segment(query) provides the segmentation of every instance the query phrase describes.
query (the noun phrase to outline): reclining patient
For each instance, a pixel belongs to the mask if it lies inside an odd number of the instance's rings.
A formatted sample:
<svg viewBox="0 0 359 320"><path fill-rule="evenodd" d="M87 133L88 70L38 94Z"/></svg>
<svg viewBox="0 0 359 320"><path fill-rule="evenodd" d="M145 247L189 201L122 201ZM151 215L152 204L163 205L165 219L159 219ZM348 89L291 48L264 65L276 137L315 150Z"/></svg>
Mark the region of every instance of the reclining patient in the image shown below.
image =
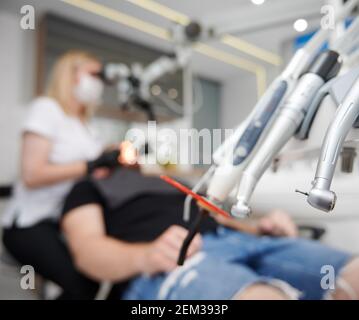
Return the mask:
<svg viewBox="0 0 359 320"><path fill-rule="evenodd" d="M114 283L123 283L117 298L126 299L324 299L359 299L359 259L352 257L348 254L325 246L315 242L298 238L296 226L286 214L281 212L274 212L255 222L257 235L249 234L238 231L244 223L224 218L207 218L201 226L200 233L194 239L189 248L185 264L179 268L176 264L181 245L188 232L182 218L184 196L168 186L158 178L144 176L138 171L126 168L119 168L110 177L100 181L85 180L76 184L68 196L63 210L62 227L74 261L78 269L92 279L99 281L109 280ZM192 218L197 210L195 204L192 209ZM325 266L331 273L322 273Z"/></svg>

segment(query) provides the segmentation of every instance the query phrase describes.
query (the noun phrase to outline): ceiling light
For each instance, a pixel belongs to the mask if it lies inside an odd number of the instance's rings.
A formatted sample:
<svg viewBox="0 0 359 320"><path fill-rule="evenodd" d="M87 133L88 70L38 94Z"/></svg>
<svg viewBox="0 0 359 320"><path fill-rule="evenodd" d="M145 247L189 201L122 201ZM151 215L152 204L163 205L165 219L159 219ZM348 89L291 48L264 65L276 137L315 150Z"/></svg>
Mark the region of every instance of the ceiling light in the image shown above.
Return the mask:
<svg viewBox="0 0 359 320"><path fill-rule="evenodd" d="M165 29L123 13L123 12L114 9L88 0L60 0L63 2L86 11L129 27L167 41L171 40L169 32ZM262 95L266 87L266 73L265 68L260 65L243 58L236 56L202 43L197 43L194 50L206 56L249 72L253 73L256 77L258 98Z"/></svg>
<svg viewBox="0 0 359 320"><path fill-rule="evenodd" d="M255 57L266 62L277 66L281 65L282 61L281 57L269 51L256 46L251 43L244 40L238 37L233 36L229 34L225 34L221 37L220 41L229 46L247 54ZM161 4L160 4L153 0L125 0L131 3L144 9L161 16L172 21L179 23L183 25L187 25L191 21L190 17L186 15ZM265 0L253 0L259 4L264 3Z"/></svg>
<svg viewBox="0 0 359 320"><path fill-rule="evenodd" d="M257 5L261 5L266 1L264 0L251 0L253 4Z"/></svg>
<svg viewBox="0 0 359 320"><path fill-rule="evenodd" d="M187 16L172 9L168 7L156 2L152 0L126 0L129 2L133 4L141 7L147 10L162 16L172 21L174 21L180 24L186 25L190 23L191 19Z"/></svg>
<svg viewBox="0 0 359 320"><path fill-rule="evenodd" d="M306 30L308 28L308 24L307 20L303 19L297 19L294 23L293 25L294 29L298 32L302 32Z"/></svg>
<svg viewBox="0 0 359 320"><path fill-rule="evenodd" d="M165 40L170 40L170 34L167 30L150 23L146 22L142 19L139 19L132 16L111 8L98 3L86 0L60 0L63 2L68 4L79 8L92 13L122 24L128 27L133 28L146 33Z"/></svg>
<svg viewBox="0 0 359 320"><path fill-rule="evenodd" d="M225 44L231 47L246 53L273 65L278 66L282 65L282 61L281 57L276 54L270 52L241 39L241 38L233 36L229 34L226 34L221 37L221 41Z"/></svg>

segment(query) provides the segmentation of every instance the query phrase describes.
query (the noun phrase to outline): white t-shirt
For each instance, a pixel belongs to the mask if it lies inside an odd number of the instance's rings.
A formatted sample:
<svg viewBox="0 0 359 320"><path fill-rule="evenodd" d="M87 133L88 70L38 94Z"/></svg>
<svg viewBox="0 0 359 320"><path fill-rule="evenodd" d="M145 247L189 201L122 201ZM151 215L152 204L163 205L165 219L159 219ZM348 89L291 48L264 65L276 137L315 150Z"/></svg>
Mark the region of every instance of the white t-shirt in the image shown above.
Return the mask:
<svg viewBox="0 0 359 320"><path fill-rule="evenodd" d="M95 136L93 131L76 117L72 117L65 114L59 104L53 99L46 97L39 97L31 103L29 113L23 127L23 132L33 132L49 139L53 145L49 156L49 162L56 164L66 164L78 161L83 161L92 160L99 156L102 150L102 146L99 140ZM9 205L5 211L3 218L3 226L8 227L12 226L16 220L16 226L21 227L29 227L44 219L50 219L57 221L61 213L62 205L64 199L72 186L74 181L67 181L39 188L27 189L21 181L15 185L14 193Z"/></svg>

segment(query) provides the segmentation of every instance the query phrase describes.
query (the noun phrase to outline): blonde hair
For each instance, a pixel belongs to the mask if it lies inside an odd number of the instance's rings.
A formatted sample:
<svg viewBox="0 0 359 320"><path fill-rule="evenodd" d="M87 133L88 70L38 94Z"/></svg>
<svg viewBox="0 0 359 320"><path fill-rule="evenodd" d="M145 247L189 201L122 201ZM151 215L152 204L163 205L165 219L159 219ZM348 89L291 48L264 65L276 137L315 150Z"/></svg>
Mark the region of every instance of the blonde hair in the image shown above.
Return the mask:
<svg viewBox="0 0 359 320"><path fill-rule="evenodd" d="M70 109L71 101L73 98L73 93L75 81L76 71L78 67L85 63L92 62L99 62L99 59L93 55L87 52L79 50L71 50L61 56L56 62L52 70L47 88L46 94L57 101L63 109L65 113L70 114ZM94 106L85 106L83 116L86 118L90 117L94 111Z"/></svg>

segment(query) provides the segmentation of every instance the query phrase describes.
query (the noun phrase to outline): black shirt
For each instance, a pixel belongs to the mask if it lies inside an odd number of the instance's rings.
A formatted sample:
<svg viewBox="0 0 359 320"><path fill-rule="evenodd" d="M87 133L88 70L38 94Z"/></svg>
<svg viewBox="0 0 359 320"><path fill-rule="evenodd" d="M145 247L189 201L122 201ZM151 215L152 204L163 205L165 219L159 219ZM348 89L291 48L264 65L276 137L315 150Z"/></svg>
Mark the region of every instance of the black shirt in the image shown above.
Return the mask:
<svg viewBox="0 0 359 320"><path fill-rule="evenodd" d="M86 180L76 183L66 198L63 210L63 215L71 210L84 205L91 204L99 204L103 209L103 215L107 234L124 241L133 242L152 241L172 225L180 225L187 228L198 213L197 205L192 200L191 219L189 223L183 222L183 210L185 195L177 192L162 194L144 194L138 195L120 206L116 207L111 207L107 205L106 200L94 183L89 180ZM200 232L202 233L214 231L217 225L215 221L211 218L206 218L201 225Z"/></svg>

